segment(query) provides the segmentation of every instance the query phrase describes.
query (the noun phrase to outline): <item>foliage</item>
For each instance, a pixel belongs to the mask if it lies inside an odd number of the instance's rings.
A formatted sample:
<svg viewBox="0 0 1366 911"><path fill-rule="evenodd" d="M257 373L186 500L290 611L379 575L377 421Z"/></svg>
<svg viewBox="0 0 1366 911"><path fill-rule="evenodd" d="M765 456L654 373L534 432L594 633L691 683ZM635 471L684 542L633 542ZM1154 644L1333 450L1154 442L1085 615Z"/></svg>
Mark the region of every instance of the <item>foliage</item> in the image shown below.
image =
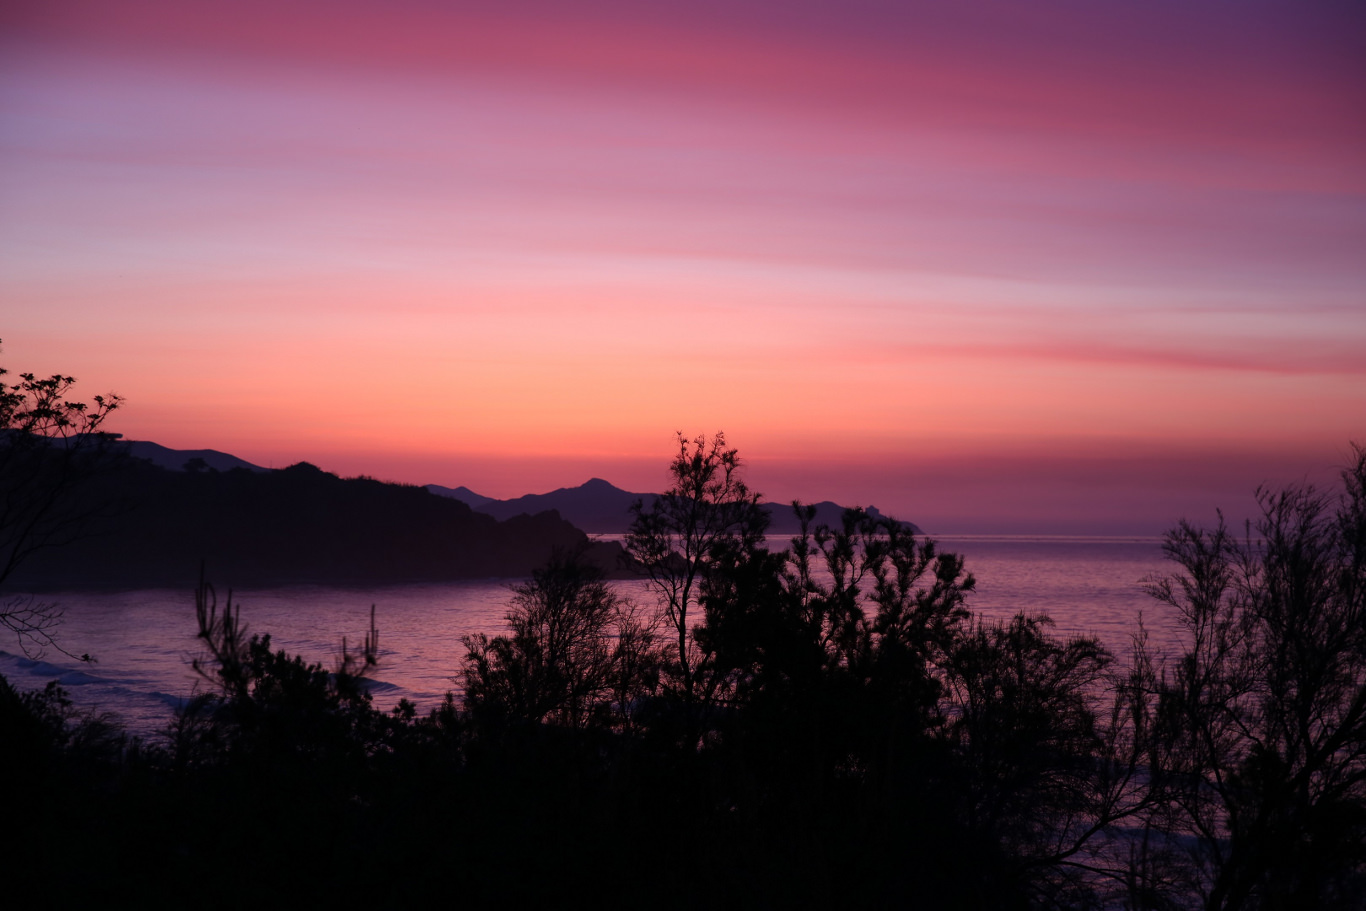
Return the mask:
<svg viewBox="0 0 1366 911"><path fill-rule="evenodd" d="M20 374L18 383L5 381L8 371L0 367L0 594L14 571L37 551L66 545L90 532L94 521L109 514L113 505L102 498L86 499L79 497L93 478L110 465L113 436L102 431L106 418L122 403L119 395L95 396L91 404L68 398L76 379L61 374L41 379L30 373ZM20 647L31 656L39 656L48 648L62 650L53 636L62 616L57 606L23 596L0 596L0 626L14 634Z"/></svg>
<svg viewBox="0 0 1366 911"><path fill-rule="evenodd" d="M467 652L461 676L467 708L478 721L495 724L514 722L551 723L574 729L629 726L633 700L651 687L656 662L652 628L642 623L632 604L620 599L604 580L601 569L586 561L583 550L555 553L545 567L535 571L530 581L513 587L513 606L507 617L511 634L490 639L483 633L463 639Z"/></svg>
<svg viewBox="0 0 1366 911"><path fill-rule="evenodd" d="M75 762L87 767L109 762L118 758L127 744L114 716L104 712L79 710L74 705L67 691L55 681L51 681L42 690L20 693L0 675L0 729L6 732L6 764L20 766L28 764L49 766L54 763ZM13 774L12 768L9 773L0 774L0 779L11 782L25 780L26 775Z"/></svg>
<svg viewBox="0 0 1366 911"><path fill-rule="evenodd" d="M1258 491L1260 518L1239 538L1220 521L1211 531L1183 523L1168 535L1164 549L1180 571L1149 583L1150 594L1179 613L1187 638L1184 653L1152 672L1152 762L1165 800L1155 826L1184 840L1186 857L1208 908L1351 907L1366 899L1366 614L1366 450L1358 448L1336 496L1304 486Z"/></svg>
<svg viewBox="0 0 1366 911"><path fill-rule="evenodd" d="M967 615L962 599L976 584L955 555L938 553L932 542L919 542L898 523L855 509L847 512L841 528L809 527L811 509L794 504L804 523L791 551L772 554L756 546L726 575L727 585L714 582L705 600L707 622L698 637L711 645L735 677L733 706L806 713L814 705L824 706L818 731L797 741L820 745L827 773L833 773L833 763L870 770L879 767L877 757L899 752L892 742L923 735L938 723L941 680L937 670L958 627Z"/></svg>
<svg viewBox="0 0 1366 911"><path fill-rule="evenodd" d="M1134 770L1133 763L1116 762L1115 717L1107 727L1103 704L1113 657L1094 637L1056 638L1048 634L1049 618L1019 614L1007 622L979 622L955 640L945 668L950 707L945 733L957 759L959 814L969 830L1010 858L1005 871L1045 905L1080 906L1088 903L1097 884L1113 873L1114 858L1105 856L1099 835L1137 809L1128 793Z"/></svg>
<svg viewBox="0 0 1366 911"><path fill-rule="evenodd" d="M720 568L734 564L760 543L769 518L759 506L759 494L751 492L739 476L740 460L736 449L726 449L724 434L690 440L678 433L678 452L669 467L674 483L647 508L639 501L633 508L634 521L626 541L626 552L643 570L660 599L663 619L675 643L669 669L670 681L687 702L708 701L721 681L713 672L713 654L694 634L699 605L710 587L719 583Z"/></svg>
<svg viewBox="0 0 1366 911"><path fill-rule="evenodd" d="M196 591L197 635L208 652L191 663L195 671L214 688L197 696L182 712L175 730L178 762L217 762L233 755L263 754L275 760L286 755L312 759L343 754L360 761L374 748L373 741L382 726L362 679L378 662L378 637L372 608L371 627L359 656L352 654L343 642L342 653L333 671L272 649L269 635L248 636L230 592L220 614L215 589L202 579Z"/></svg>

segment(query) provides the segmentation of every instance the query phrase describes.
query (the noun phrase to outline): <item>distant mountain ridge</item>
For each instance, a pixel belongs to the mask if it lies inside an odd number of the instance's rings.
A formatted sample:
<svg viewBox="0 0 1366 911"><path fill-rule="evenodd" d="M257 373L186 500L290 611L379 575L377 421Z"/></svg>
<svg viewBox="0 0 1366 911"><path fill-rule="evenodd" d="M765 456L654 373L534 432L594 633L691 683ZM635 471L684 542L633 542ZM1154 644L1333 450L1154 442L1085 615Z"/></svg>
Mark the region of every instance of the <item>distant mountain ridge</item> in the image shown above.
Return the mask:
<svg viewBox="0 0 1366 911"><path fill-rule="evenodd" d="M172 449L153 442L128 440L120 442L128 454L134 458L148 461L161 468L173 471L183 471L196 460L202 460L202 468L219 471L230 471L238 467L257 472L272 470L254 464L227 453L211 449L181 450Z"/></svg>
<svg viewBox="0 0 1366 911"><path fill-rule="evenodd" d="M507 500L487 498L461 487L469 497L454 492L444 493L447 489L428 484L427 489L436 494L459 499L475 510L501 520L523 514L534 515L553 509L573 525L590 534L613 534L627 532L630 522L630 508L637 500L644 499L648 506L655 498L655 494L636 494L621 489L600 478L594 478L576 488L562 488L543 494L530 494Z"/></svg>
<svg viewBox="0 0 1366 911"><path fill-rule="evenodd" d="M480 495L463 487L454 489L428 484L426 489L435 494L460 500L476 511L504 520L520 515L533 515L553 509L573 525L590 534L624 534L630 529L632 504L640 500L648 510L656 498L656 494L627 492L600 478L593 478L578 487L562 488L543 494L531 494L507 500L498 500ZM770 515L769 534L797 534L800 530L800 522L788 504L764 502L763 506ZM846 507L831 501L815 503L816 513L814 523L838 527ZM913 533L924 534L914 523L902 522ZM867 512L876 518L884 517L875 507L867 507Z"/></svg>
<svg viewBox="0 0 1366 911"><path fill-rule="evenodd" d="M587 548L588 558L612 574L622 573L620 544L590 541L585 533L552 512L500 521L455 500L436 496L420 487L385 483L369 478L343 479L303 462L278 470L167 470L143 458L116 461L80 487L80 499L70 504L81 524L61 545L33 550L8 580L10 590L29 592L77 588L125 589L194 586L201 564L214 582L237 589L295 584L366 585L496 578L524 578L558 551Z"/></svg>
<svg viewBox="0 0 1366 911"><path fill-rule="evenodd" d="M425 489L434 494L463 502L475 509L485 504L500 502L491 498L480 495L463 486L451 488L433 484L428 484Z"/></svg>
<svg viewBox="0 0 1366 911"><path fill-rule="evenodd" d="M579 529L590 534L624 534L630 529L632 505L639 499L649 508L657 496L653 493L635 493L624 490L596 476L579 486L502 500L481 495L464 486L453 488L435 484L424 485L431 494L465 503L476 512L504 521L522 515L534 516L552 510ZM227 453L212 449L176 450L148 441L120 441L130 455L171 471L194 470L194 460L202 460L198 470L228 471L242 468L254 472L272 471ZM770 516L769 533L777 535L798 534L800 525L789 504L766 502L762 504ZM838 527L846 507L828 500L813 504L817 510L814 523ZM917 534L924 534L914 523L903 521L902 525ZM869 505L866 512L877 518L883 517L878 509Z"/></svg>

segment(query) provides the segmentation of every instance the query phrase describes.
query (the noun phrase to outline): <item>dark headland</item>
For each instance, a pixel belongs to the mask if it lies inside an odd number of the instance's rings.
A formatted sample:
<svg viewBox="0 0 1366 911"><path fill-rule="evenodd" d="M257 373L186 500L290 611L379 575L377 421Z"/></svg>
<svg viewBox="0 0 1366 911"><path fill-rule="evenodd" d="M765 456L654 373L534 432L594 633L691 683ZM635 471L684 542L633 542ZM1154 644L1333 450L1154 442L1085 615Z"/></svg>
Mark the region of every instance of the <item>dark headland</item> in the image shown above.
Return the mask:
<svg viewBox="0 0 1366 911"><path fill-rule="evenodd" d="M95 479L80 495L92 515L71 541L35 551L11 577L12 588L31 591L82 588L184 587L194 585L202 561L212 576L240 588L295 584L361 585L527 577L555 552L588 548L589 558L610 576L630 576L620 544L590 540L589 534L622 534L629 528L633 503L651 505L656 495L628 492L596 478L578 487L504 500L483 497L465 488L395 484L364 477L344 479L305 462L273 471L216 449L175 450L147 441L120 441L121 464ZM790 507L766 503L772 534L795 534L799 526ZM837 526L844 508L829 501L817 504L816 522Z"/></svg>

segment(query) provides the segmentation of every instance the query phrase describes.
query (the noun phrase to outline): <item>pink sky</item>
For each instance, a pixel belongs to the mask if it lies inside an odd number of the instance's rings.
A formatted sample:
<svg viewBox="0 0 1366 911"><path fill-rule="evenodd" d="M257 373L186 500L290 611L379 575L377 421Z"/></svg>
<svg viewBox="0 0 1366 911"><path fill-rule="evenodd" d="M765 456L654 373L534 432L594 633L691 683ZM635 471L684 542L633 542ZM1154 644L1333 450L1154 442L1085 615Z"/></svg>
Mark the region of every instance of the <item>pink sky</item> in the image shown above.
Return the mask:
<svg viewBox="0 0 1366 911"><path fill-rule="evenodd" d="M276 467L305 458L333 471L516 496L602 477L634 490L661 486L674 432L726 432L766 495L875 504L938 532L1160 532L1181 516L1205 520L1219 504L1238 515L1258 482L1329 481L1354 440L1366 442L1366 17L1346 4L1264 3L674 3L483 4L326 2L205 4L116 2L10 2L0 14L0 331L6 368L76 374L87 395L114 389L128 400L113 429L178 448L215 448Z"/></svg>

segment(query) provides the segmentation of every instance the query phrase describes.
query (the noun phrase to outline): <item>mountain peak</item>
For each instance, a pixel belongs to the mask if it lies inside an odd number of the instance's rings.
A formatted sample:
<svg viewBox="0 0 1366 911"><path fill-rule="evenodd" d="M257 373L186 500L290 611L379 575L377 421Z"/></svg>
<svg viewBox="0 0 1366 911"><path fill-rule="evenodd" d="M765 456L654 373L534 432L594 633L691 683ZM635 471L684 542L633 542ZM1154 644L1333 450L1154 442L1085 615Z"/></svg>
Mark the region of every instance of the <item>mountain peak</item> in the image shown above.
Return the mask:
<svg viewBox="0 0 1366 911"><path fill-rule="evenodd" d="M481 495L464 486L453 488L430 484L425 488L433 494L461 501L475 509L484 504L496 501L492 498Z"/></svg>

